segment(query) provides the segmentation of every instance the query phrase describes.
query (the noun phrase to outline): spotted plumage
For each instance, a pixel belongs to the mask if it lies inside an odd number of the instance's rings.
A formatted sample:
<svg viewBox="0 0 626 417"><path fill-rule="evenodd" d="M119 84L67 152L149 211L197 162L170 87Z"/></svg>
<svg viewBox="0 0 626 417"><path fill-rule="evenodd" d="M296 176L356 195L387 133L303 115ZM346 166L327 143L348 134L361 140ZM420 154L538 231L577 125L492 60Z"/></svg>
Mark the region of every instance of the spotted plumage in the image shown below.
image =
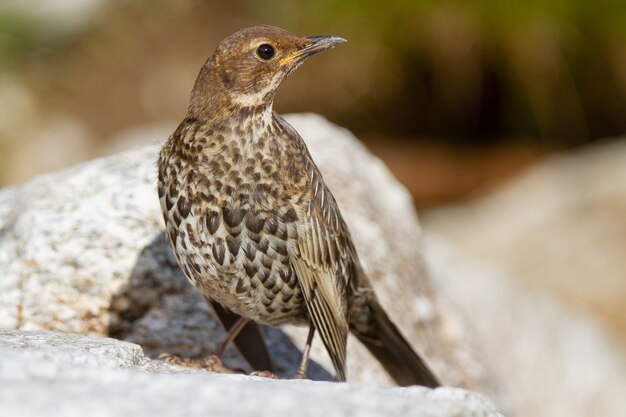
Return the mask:
<svg viewBox="0 0 626 417"><path fill-rule="evenodd" d="M312 324L319 334L333 362L339 380L345 380L347 335L350 328L383 363L400 383L419 383L436 386L436 380L383 312L361 267L348 230L333 196L298 133L272 110L273 96L280 83L312 54L342 42L341 38L329 37L302 38L274 27L261 26L242 30L225 39L203 66L193 90L187 116L164 145L159 157L159 196L166 226L166 236L185 275L210 300L216 302L232 313L259 323L276 326L286 323ZM389 335L403 346L395 351L397 358L390 357L384 338Z"/></svg>

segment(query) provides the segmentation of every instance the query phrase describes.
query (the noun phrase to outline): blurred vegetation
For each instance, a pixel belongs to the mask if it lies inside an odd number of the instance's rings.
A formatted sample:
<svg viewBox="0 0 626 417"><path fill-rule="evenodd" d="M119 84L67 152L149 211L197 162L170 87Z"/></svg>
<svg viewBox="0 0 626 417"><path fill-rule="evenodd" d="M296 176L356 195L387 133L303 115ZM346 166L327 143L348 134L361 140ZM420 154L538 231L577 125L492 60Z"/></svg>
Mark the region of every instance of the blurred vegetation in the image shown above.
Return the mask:
<svg viewBox="0 0 626 417"><path fill-rule="evenodd" d="M117 2L117 8L147 14L168 14L180 10L223 10L215 18L231 16L232 28L221 35L237 29L236 22L277 24L299 33L317 33L322 29L343 35L351 40L350 61L339 61L342 67L332 68L346 85L334 93L341 96L329 108L337 119L357 131L379 135L440 137L458 141L491 142L520 136L569 145L624 132L626 125L626 2L619 0L558 0L502 1L424 0L358 1L354 0L280 1L241 0L228 3L193 1L145 1ZM9 10L0 13L0 64L12 69L35 56L52 56L54 52L70 46L77 40L67 33L51 35L50 26L26 18ZM217 23L208 15L207 26ZM226 24L218 22L220 33Z"/></svg>
<svg viewBox="0 0 626 417"><path fill-rule="evenodd" d="M0 184L20 181L27 177L6 162L29 143L20 160L29 161L28 152L40 149L55 149L59 155L45 155L46 160L57 158L46 170L93 156L86 150L125 130L145 125L178 121L184 113L190 89L199 67L221 38L243 27L263 23L280 26L300 35L337 34L350 40L334 52L316 57L285 84L277 97L276 108L279 112L313 111L349 128L383 158L412 191L418 204L433 204L453 198L493 179L511 175L546 150L571 147L609 136L622 135L626 130L626 2L622 0L551 0L537 1L391 0L386 2L346 0L287 1L235 0L230 2L191 0L0 0L0 167ZM74 159L64 157L65 150L54 142L65 139L70 131L78 143L88 135ZM10 95L1 90L9 84Z"/></svg>
<svg viewBox="0 0 626 417"><path fill-rule="evenodd" d="M460 139L499 140L513 136L538 137L559 143L573 144L604 136L624 133L626 125L626 2L618 0L602 0L591 2L580 0L480 1L446 0L338 1L323 0L312 2L281 2L280 13L286 13L296 25L302 23L312 32L320 21L340 31L350 31L348 38L360 40L360 54L371 58L365 65L358 65L358 71L365 71L371 87L360 99L367 102L359 115L345 115L372 121L368 129L380 129L397 134L437 136ZM251 10L266 10L269 19L276 10L260 7L263 2L249 1Z"/></svg>

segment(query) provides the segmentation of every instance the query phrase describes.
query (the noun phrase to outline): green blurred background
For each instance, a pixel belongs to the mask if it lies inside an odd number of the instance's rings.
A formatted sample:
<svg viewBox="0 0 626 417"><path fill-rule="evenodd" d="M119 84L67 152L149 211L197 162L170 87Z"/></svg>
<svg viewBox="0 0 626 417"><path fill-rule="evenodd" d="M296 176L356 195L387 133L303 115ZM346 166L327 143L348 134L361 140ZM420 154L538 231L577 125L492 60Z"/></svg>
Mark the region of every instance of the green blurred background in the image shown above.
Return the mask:
<svg viewBox="0 0 626 417"><path fill-rule="evenodd" d="M275 105L279 112L315 111L352 130L379 154L410 188L419 207L430 207L456 198L512 174L541 154L624 133L626 126L626 2L617 0L475 1L396 0L392 1L253 1L145 0L123 1L89 0L3 0L0 4L0 116L1 185L19 182L37 173L98 154L117 133L137 126L178 120L184 113L188 94L200 65L221 38L240 28L260 23L275 24L302 35L332 33L348 38L349 44L306 65L283 87ZM72 138L58 145L52 136Z"/></svg>

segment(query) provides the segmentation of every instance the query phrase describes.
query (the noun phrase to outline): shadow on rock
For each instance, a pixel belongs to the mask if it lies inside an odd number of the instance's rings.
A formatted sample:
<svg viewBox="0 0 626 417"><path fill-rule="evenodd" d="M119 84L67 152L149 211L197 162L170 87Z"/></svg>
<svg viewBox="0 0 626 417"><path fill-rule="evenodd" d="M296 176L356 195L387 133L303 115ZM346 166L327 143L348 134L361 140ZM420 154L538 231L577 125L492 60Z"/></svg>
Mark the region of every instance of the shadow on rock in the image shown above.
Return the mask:
<svg viewBox="0 0 626 417"><path fill-rule="evenodd" d="M109 336L138 344L143 347L146 356L154 358L163 353L171 353L190 358L199 358L213 353L226 334L200 293L190 285L178 267L170 248L162 234L158 234L139 254L126 287L113 296L111 303L112 320L109 329ZM282 330L274 328L264 328L264 335L278 375L282 377L289 377L294 374L300 360L301 352L286 335ZM251 370L248 365L232 345L226 352L223 359L229 367ZM333 380L332 375L317 363L312 362L309 371L310 378L317 380Z"/></svg>

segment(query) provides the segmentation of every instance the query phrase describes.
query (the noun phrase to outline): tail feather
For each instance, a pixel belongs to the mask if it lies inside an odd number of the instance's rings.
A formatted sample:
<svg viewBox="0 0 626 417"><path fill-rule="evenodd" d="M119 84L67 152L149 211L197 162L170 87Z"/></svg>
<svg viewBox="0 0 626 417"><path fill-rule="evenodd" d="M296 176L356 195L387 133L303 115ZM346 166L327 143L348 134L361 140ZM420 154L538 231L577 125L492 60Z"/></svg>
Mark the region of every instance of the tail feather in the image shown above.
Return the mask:
<svg viewBox="0 0 626 417"><path fill-rule="evenodd" d="M394 380L401 386L420 385L435 388L441 384L422 359L413 349L396 326L389 318L376 299L370 301L368 306L372 315L368 329L366 333L352 330L357 337L379 361Z"/></svg>

